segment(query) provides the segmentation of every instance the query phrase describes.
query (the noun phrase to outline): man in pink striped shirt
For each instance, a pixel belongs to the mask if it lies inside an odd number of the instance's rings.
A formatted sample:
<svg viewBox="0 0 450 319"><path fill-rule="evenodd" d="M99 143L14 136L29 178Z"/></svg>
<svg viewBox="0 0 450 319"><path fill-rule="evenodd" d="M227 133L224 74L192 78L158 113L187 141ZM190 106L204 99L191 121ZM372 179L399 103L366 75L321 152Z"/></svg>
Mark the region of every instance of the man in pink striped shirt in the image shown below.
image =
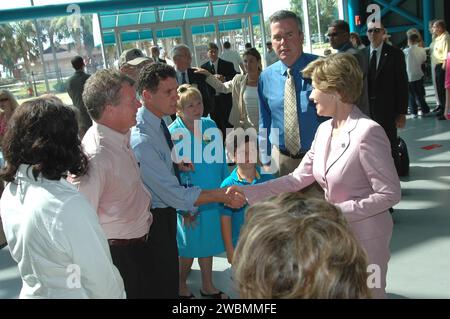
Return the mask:
<svg viewBox="0 0 450 319"><path fill-rule="evenodd" d="M150 275L149 258L147 239L153 215L149 212L151 196L141 181L138 164L130 147L130 128L136 124L136 111L141 106L135 95L134 80L116 71L110 70L100 70L90 77L86 83L83 94L83 100L90 115L93 120L93 125L86 133L82 142L85 151L89 157L89 173L74 182L82 193L87 197L96 210L110 247L113 262L119 270L124 281L127 298L147 298L148 279Z"/></svg>

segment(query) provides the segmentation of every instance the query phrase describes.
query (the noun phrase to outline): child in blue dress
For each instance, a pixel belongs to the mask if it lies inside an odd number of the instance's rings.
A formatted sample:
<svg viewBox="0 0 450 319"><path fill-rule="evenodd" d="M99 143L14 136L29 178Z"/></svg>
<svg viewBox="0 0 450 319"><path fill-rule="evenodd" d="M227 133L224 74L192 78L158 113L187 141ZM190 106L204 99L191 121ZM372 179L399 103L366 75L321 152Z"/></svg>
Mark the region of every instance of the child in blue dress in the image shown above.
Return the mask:
<svg viewBox="0 0 450 319"><path fill-rule="evenodd" d="M251 128L245 131L241 129L237 129L227 135L226 142L227 155L235 162L237 166L226 179L222 182L221 187L226 187L234 185L242 186L245 185L252 185L265 182L275 177L260 170L262 169L257 165L257 156L258 152L257 145L257 135L255 130ZM232 265L234 250L238 241L240 231L245 219L245 213L247 206L237 210L226 207L221 211L221 224L222 236L225 247L228 262Z"/></svg>
<svg viewBox="0 0 450 319"><path fill-rule="evenodd" d="M229 173L225 158L221 134L214 121L209 118L203 117L203 103L200 91L192 85L184 84L178 88L179 98L177 109L177 119L169 126L169 130L175 142L175 149L178 157L184 161L193 163L194 171L180 173L182 185L189 179L187 187L195 185L205 189L215 189L219 187L221 182ZM212 256L223 253L224 249L220 229L220 212L223 208L222 204L213 203L200 206L196 212L178 212L177 239L179 253L180 279L179 298L194 298L186 283L194 258L197 258L201 269L202 285L200 292L202 296L218 299L228 299L227 295L215 287L212 281Z"/></svg>

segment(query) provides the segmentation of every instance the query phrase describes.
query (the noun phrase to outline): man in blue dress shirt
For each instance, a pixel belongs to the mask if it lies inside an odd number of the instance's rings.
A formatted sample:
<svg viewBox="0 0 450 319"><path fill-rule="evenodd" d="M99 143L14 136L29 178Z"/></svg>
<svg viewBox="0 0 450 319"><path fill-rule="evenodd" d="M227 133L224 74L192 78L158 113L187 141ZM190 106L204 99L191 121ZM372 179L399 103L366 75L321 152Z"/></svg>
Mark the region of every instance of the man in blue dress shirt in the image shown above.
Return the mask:
<svg viewBox="0 0 450 319"><path fill-rule="evenodd" d="M173 146L170 134L162 117L175 114L178 100L176 73L174 68L166 64L156 63L144 67L140 72L137 92L140 96L143 103L137 114L137 125L132 129L131 138L131 145L137 159L143 182L152 195L152 206L153 222L148 235L148 242L151 247L152 267L152 282L151 289L153 298L177 298L179 285L178 249L176 240L177 226L176 210L185 211L193 211L194 207L213 202L218 202L234 208L240 208L245 204L245 198L241 195L230 191L226 188L210 190L203 190L195 186L188 188L181 186L179 182L179 171L184 165L174 163L171 155Z"/></svg>
<svg viewBox="0 0 450 319"><path fill-rule="evenodd" d="M315 105L309 98L312 88L310 79L303 79L301 72L311 61L315 60L317 56L303 52L304 35L301 29L301 20L296 14L290 11L281 10L273 14L269 19L272 37L272 45L280 60L268 67L260 76L258 90L260 105L260 125L259 136L261 160L267 170L271 167L278 171L280 176L290 173L298 166L304 154L309 150L319 123ZM285 146L285 90L285 84L288 78L288 68L292 73L293 80L295 84L295 94L298 122L299 148L296 153L290 152Z"/></svg>

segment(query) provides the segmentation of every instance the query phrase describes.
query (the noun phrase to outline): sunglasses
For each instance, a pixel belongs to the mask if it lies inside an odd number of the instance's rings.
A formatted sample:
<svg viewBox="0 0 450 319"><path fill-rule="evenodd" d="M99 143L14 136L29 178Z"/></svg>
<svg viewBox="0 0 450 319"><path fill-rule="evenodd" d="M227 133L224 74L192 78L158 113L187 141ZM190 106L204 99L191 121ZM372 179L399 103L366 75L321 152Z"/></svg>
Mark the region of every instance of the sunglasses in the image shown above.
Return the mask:
<svg viewBox="0 0 450 319"><path fill-rule="evenodd" d="M380 28L371 28L373 29L368 29L367 32L370 33L377 33L381 32L382 29Z"/></svg>
<svg viewBox="0 0 450 319"><path fill-rule="evenodd" d="M9 101L9 98L0 98L0 102L4 102Z"/></svg>

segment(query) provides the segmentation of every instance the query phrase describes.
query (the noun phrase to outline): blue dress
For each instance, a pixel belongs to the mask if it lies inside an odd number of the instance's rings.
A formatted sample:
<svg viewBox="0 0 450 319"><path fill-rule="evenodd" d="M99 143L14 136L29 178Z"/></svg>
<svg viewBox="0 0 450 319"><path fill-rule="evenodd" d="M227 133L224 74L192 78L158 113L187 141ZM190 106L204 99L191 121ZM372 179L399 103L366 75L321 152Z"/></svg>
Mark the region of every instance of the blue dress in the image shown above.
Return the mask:
<svg viewBox="0 0 450 319"><path fill-rule="evenodd" d="M214 129L219 133L215 122L209 118L201 118L202 130L202 140L198 137L194 137L194 134L187 129L181 118L177 117L175 121L168 127L174 141L174 147L178 155L182 158L190 158L194 165L195 172L190 172L190 175L192 184L206 190L219 188L222 181L229 173L225 158L225 154L221 135L214 135ZM178 213L177 230L177 240L180 257L191 258L196 258L207 257L219 254L225 251L221 233L220 216L223 205L216 203L212 203L200 206L198 210L197 223L194 228L184 226L182 215ZM185 173L181 172L181 180L183 180ZM178 134L183 134L182 138ZM215 158L216 162L212 162Z"/></svg>

